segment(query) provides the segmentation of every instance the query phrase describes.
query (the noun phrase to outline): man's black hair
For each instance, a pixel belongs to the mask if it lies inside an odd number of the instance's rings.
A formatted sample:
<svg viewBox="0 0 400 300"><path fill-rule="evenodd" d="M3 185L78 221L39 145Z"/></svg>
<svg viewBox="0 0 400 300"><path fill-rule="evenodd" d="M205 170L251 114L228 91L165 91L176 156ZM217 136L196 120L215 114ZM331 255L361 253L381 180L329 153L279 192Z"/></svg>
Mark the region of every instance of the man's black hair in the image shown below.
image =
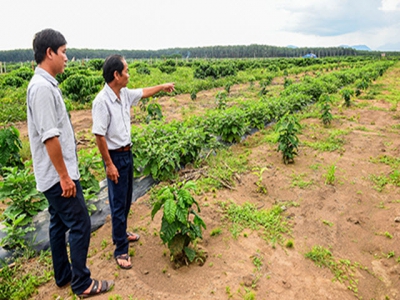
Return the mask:
<svg viewBox="0 0 400 300"><path fill-rule="evenodd" d="M116 54L107 57L103 65L103 79L104 77L106 83L110 83L114 78L114 72L117 71L121 75L124 68L123 60L123 56Z"/></svg>
<svg viewBox="0 0 400 300"><path fill-rule="evenodd" d="M36 32L33 42L33 48L35 61L39 64L43 61L46 55L47 48L51 48L53 52L57 53L59 47L67 44L67 42L63 35L59 32L55 30L51 29L45 29L37 33Z"/></svg>

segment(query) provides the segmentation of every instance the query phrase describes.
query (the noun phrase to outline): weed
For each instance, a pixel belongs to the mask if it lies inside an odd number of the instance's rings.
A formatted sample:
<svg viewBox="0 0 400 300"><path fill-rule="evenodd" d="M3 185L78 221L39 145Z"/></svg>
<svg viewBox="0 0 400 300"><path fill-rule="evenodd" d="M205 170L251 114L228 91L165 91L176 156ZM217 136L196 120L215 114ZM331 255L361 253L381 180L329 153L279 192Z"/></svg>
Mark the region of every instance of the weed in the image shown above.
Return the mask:
<svg viewBox="0 0 400 300"><path fill-rule="evenodd" d="M226 203L220 203L224 215L224 219L228 220L230 224L230 230L235 239L246 228L254 230L262 230L263 234L263 238L267 241L271 241L273 245L277 242L282 244L284 240L283 235L290 233L290 226L281 215L282 213L282 208L278 205L269 210L259 210L252 204L247 202L242 206L232 203L226 206Z"/></svg>
<svg viewBox="0 0 400 300"><path fill-rule="evenodd" d="M258 176L258 180L256 182L257 190L255 190L259 193L266 194L268 193L268 191L266 187L262 182L263 178L263 176L262 176L264 171L268 169L265 167L261 168L257 167L253 169L253 174L257 175Z"/></svg>
<svg viewBox="0 0 400 300"><path fill-rule="evenodd" d="M336 180L335 174L336 170L336 166L337 165L333 164L327 168L327 170L326 174L322 175L325 177L325 184L334 185L334 184Z"/></svg>
<svg viewBox="0 0 400 300"><path fill-rule="evenodd" d="M313 183L313 181L306 181L302 179L307 175L304 173L301 174L297 174L299 175L294 174L290 175L292 176L292 182L291 187L298 187L302 189L306 188L312 185Z"/></svg>
<svg viewBox="0 0 400 300"><path fill-rule="evenodd" d="M332 222L325 220L323 220L322 223L331 227L334 225Z"/></svg>
<svg viewBox="0 0 400 300"><path fill-rule="evenodd" d="M216 228L212 230L211 229L210 236L216 236L221 234L222 233L222 229L220 228Z"/></svg>

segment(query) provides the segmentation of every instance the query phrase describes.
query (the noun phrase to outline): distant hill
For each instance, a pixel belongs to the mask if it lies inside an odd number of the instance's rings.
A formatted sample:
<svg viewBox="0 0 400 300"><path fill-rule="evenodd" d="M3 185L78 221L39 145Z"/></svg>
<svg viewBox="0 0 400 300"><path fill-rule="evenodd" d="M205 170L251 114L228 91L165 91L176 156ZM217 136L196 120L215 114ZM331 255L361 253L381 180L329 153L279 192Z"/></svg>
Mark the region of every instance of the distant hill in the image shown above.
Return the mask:
<svg viewBox="0 0 400 300"><path fill-rule="evenodd" d="M340 45L340 47L347 48L352 48L356 50L368 51L372 51L368 46L364 45L355 45L351 46L347 45Z"/></svg>
<svg viewBox="0 0 400 300"><path fill-rule="evenodd" d="M285 47L288 47L286 48L297 49L298 47L294 45L289 45Z"/></svg>

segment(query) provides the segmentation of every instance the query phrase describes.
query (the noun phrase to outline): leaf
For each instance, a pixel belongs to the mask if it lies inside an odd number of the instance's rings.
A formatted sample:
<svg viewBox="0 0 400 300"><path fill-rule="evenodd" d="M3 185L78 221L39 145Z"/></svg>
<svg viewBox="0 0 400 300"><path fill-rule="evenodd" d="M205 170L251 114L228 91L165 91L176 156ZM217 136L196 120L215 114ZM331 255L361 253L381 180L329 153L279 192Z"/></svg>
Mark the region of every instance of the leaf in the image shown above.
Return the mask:
<svg viewBox="0 0 400 300"><path fill-rule="evenodd" d="M184 251L190 262L193 262L194 258L195 260L196 255L196 251L188 247L186 247L185 246Z"/></svg>
<svg viewBox="0 0 400 300"><path fill-rule="evenodd" d="M153 208L151 212L151 219L153 220L155 215L160 209L162 205L162 202L160 201L156 201L158 202L154 203Z"/></svg>
<svg viewBox="0 0 400 300"><path fill-rule="evenodd" d="M178 221L185 225L187 224L187 214L188 216L187 210L179 206L178 205L176 212L176 216L178 220Z"/></svg>
<svg viewBox="0 0 400 300"><path fill-rule="evenodd" d="M176 202L172 199L170 198L166 200L166 201L164 204L164 216L165 218L170 224L174 222L175 220L175 216L177 208Z"/></svg>

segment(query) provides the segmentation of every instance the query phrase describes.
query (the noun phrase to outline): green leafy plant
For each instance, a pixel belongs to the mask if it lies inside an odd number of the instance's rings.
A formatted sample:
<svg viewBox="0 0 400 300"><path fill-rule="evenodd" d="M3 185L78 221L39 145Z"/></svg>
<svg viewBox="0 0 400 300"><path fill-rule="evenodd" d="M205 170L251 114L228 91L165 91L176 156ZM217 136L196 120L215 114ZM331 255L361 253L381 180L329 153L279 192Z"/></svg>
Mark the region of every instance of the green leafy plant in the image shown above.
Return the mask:
<svg viewBox="0 0 400 300"><path fill-rule="evenodd" d="M170 251L171 259L178 263L184 263L193 262L198 254L190 245L195 242L198 238L202 239L202 228L206 229L206 225L199 215L200 209L198 204L189 191L196 188L194 182L189 181L175 186L167 186L160 189L157 195L158 200L154 204L151 214L152 220L159 210L163 208L163 213L160 232L160 236L164 244L167 244ZM193 205L197 207L197 211L193 209ZM194 216L193 221L189 216Z"/></svg>
<svg viewBox="0 0 400 300"><path fill-rule="evenodd" d="M98 152L97 147L95 150L91 150L83 149L79 150L78 154L79 160L79 171L81 176L80 181L88 210L89 214L93 213L97 209L95 205L89 202L90 200L94 200L100 190L99 180L96 178L96 174L98 174L103 170L103 166L100 154Z"/></svg>
<svg viewBox="0 0 400 300"><path fill-rule="evenodd" d="M103 78L100 76L92 76L78 73L70 76L63 81L60 85L61 89L66 96L68 98L73 101L82 103L82 104L90 102L94 99L95 95L101 88L103 82Z"/></svg>
<svg viewBox="0 0 400 300"><path fill-rule="evenodd" d="M22 143L19 137L20 135L18 129L13 126L9 126L11 127L6 127L0 130L0 175L4 174L3 173L3 167L15 167L22 168L23 164L19 152L22 147Z"/></svg>
<svg viewBox="0 0 400 300"><path fill-rule="evenodd" d="M217 109L221 110L226 109L227 105L227 97L228 95L226 91L219 91L216 96L215 101L216 101Z"/></svg>
<svg viewBox="0 0 400 300"><path fill-rule="evenodd" d="M24 300L31 299L37 292L37 288L41 285L49 281L53 278L53 273L51 261L49 253L42 251L34 268L27 269L28 263L27 258L18 258L12 266L9 266L6 262L0 261L0 299L13 299Z"/></svg>
<svg viewBox="0 0 400 300"><path fill-rule="evenodd" d="M192 90L190 94L191 100L193 101L197 99L197 94L196 90Z"/></svg>
<svg viewBox="0 0 400 300"><path fill-rule="evenodd" d="M348 108L351 104L351 97L354 96L354 90L350 88L343 88L340 92L340 93L345 101L345 104Z"/></svg>
<svg viewBox="0 0 400 300"><path fill-rule="evenodd" d="M322 94L319 99L319 104L321 112L321 117L320 117L324 125L330 125L333 118L332 114L331 113L331 105L332 101L328 94Z"/></svg>
<svg viewBox="0 0 400 300"><path fill-rule="evenodd" d="M0 184L0 200L5 201L7 207L4 213L12 216L16 216L24 212L29 220L39 212L43 210L47 207L47 202L43 194L36 190L36 183L34 175L31 169L32 162L31 160L24 163L25 168L21 171L16 167L8 167L4 168L5 172L4 179Z"/></svg>
<svg viewBox="0 0 400 300"><path fill-rule="evenodd" d="M230 143L239 142L244 135L249 129L249 123L247 119L244 111L239 109L235 107L230 108L222 111L213 111L208 113L204 122L204 127L214 134L221 136L222 141Z"/></svg>
<svg viewBox="0 0 400 300"><path fill-rule="evenodd" d="M336 175L335 177L336 170L336 166L337 165L333 164L327 168L327 170L326 174L322 175L325 177L325 184L334 185L334 184L336 180Z"/></svg>
<svg viewBox="0 0 400 300"><path fill-rule="evenodd" d="M257 187L257 191L258 193L267 194L268 192L267 188L266 187L262 182L263 178L263 174L266 169L267 171L267 168L266 167L260 168L258 167L253 169L253 174L257 175L258 176L258 180L255 183Z"/></svg>
<svg viewBox="0 0 400 300"><path fill-rule="evenodd" d="M146 123L150 123L150 121L155 120L162 120L163 116L162 112L161 105L157 103L150 103L147 107L147 111L148 115L146 116L145 121Z"/></svg>
<svg viewBox="0 0 400 300"><path fill-rule="evenodd" d="M294 162L294 156L299 154L297 153L299 141L297 135L300 131L301 127L298 121L294 115L286 113L278 122L275 131L279 134L278 141L279 145L277 151L281 151L283 155L283 160L285 164L292 163Z"/></svg>
<svg viewBox="0 0 400 300"><path fill-rule="evenodd" d="M26 234L35 230L35 229L31 224L31 218L27 217L27 213L4 212L3 216L7 219L1 223L5 227L1 230L7 235L0 240L0 247L7 249L11 249L17 251L14 253L21 253L25 249L29 248L28 244L24 238Z"/></svg>

